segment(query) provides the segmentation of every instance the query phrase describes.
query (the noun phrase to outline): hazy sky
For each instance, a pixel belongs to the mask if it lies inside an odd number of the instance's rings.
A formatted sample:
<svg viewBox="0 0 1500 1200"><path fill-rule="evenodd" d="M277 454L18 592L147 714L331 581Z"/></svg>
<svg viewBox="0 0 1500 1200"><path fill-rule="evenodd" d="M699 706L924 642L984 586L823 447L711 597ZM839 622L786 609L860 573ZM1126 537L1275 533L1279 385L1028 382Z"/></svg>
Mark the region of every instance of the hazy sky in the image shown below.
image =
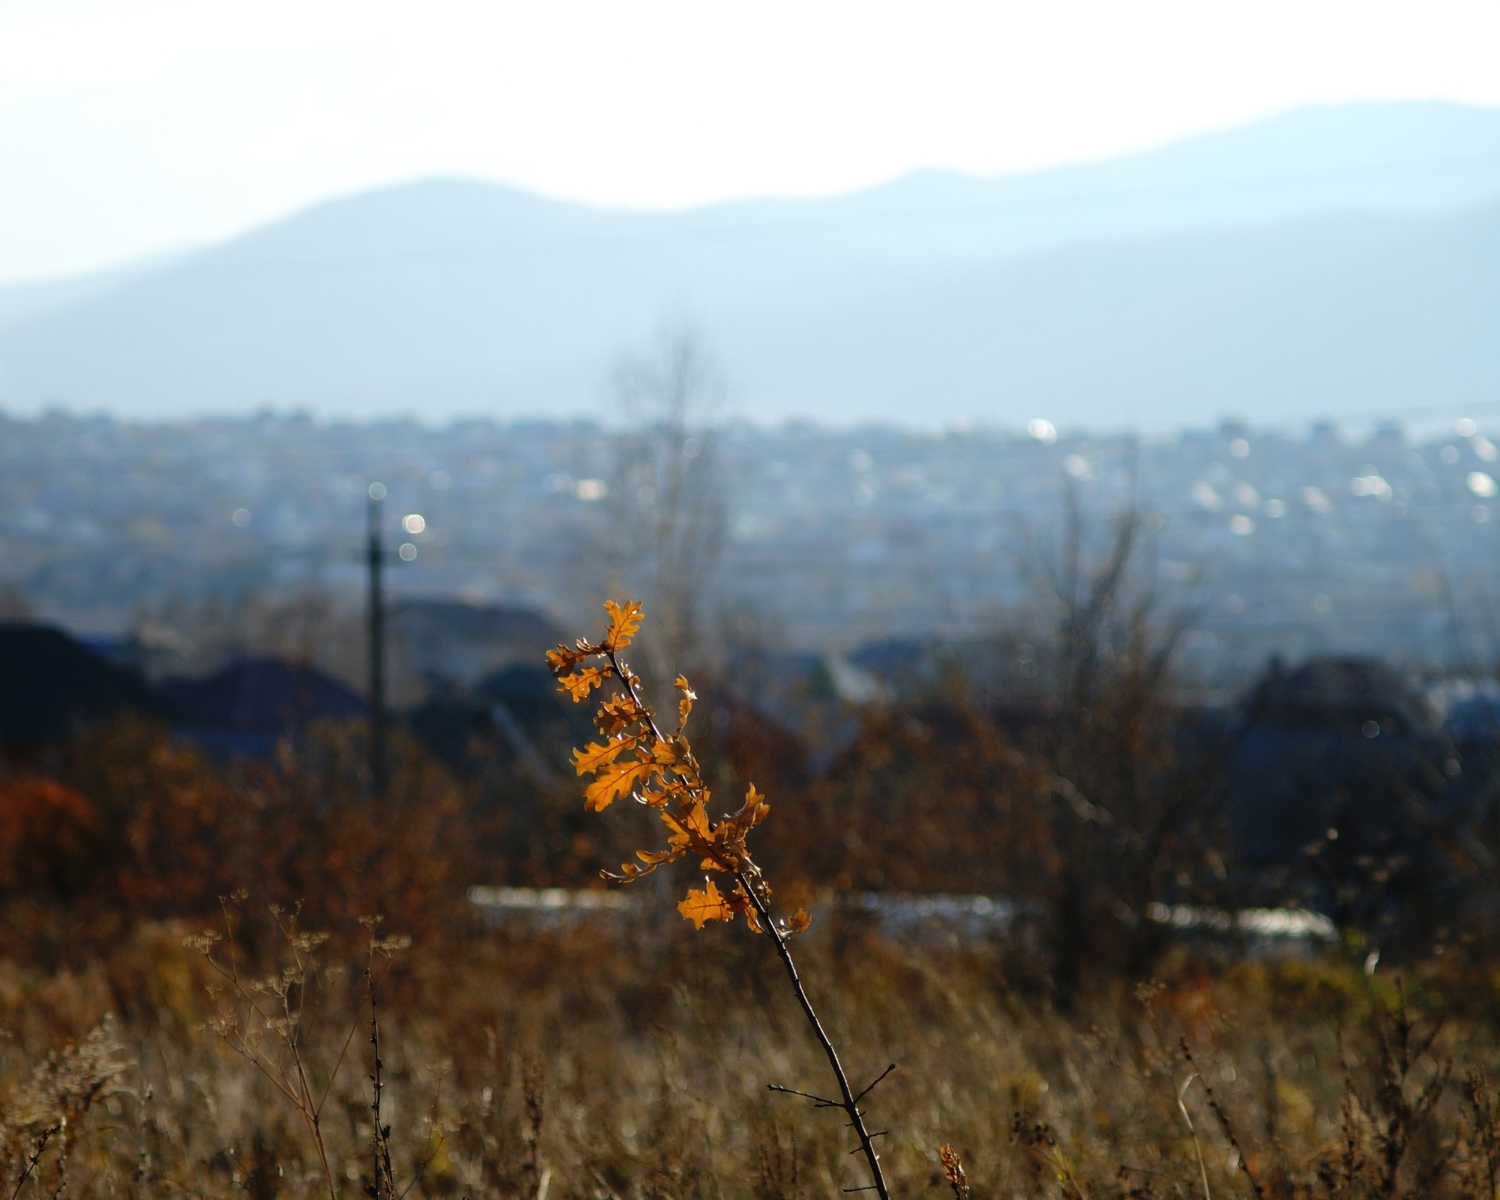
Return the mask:
<svg viewBox="0 0 1500 1200"><path fill-rule="evenodd" d="M181 243L223 236L326 195L437 172L477 175L598 203L673 207L740 195L834 193L932 164L986 174L1105 156L1314 102L1410 97L1500 104L1500 4L1495 0L1345 1L1059 0L980 4L758 0L750 3L574 0L570 3L347 0L0 0L0 281L81 270Z"/></svg>

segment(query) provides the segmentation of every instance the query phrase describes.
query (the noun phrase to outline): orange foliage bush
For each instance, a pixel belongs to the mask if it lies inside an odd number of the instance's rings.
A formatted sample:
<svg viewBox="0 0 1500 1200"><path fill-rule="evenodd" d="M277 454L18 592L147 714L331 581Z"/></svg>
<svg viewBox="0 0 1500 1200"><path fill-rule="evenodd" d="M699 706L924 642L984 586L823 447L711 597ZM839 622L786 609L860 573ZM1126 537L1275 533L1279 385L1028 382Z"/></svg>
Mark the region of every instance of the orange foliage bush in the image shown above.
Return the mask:
<svg viewBox="0 0 1500 1200"><path fill-rule="evenodd" d="M55 781L32 776L0 778L0 893L66 898L77 884L73 876L79 861L95 849L101 832L94 806L80 793Z"/></svg>
<svg viewBox="0 0 1500 1200"><path fill-rule="evenodd" d="M1045 793L1045 778L990 717L959 696L907 708L876 709L863 714L857 737L822 777L809 784L795 802L779 806L780 820L768 839L776 869L813 882L863 890L1038 894L1055 862L1048 808L1037 798Z"/></svg>
<svg viewBox="0 0 1500 1200"><path fill-rule="evenodd" d="M98 902L114 905L135 918L161 918L206 912L232 886L230 863L225 853L233 838L231 819L237 809L230 785L208 757L189 744L173 741L157 725L128 717L104 726L85 737L70 761L69 780L90 798L102 817L111 845L96 879Z"/></svg>
<svg viewBox="0 0 1500 1200"><path fill-rule="evenodd" d="M432 938L451 931L468 917L463 889L484 870L465 820L465 798L449 776L409 745L401 748L388 797L373 800L363 782L360 740L353 729L324 729L277 762L223 764L151 723L129 717L95 728L69 747L61 780L16 778L0 781L0 943L10 953L47 959L63 949L80 955L112 943L143 922L215 917L222 897L243 888L259 902L303 905L306 922L354 938L359 916L385 912L395 927Z"/></svg>

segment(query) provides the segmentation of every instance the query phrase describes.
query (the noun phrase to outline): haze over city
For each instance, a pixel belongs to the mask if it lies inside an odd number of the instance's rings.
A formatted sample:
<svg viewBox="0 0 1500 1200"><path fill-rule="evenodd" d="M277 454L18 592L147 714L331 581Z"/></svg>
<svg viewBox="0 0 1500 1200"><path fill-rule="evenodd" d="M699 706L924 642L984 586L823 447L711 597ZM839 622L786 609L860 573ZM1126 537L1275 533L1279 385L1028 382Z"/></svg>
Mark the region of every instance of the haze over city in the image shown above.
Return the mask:
<svg viewBox="0 0 1500 1200"><path fill-rule="evenodd" d="M461 3L263 3L250 8L154 0L9 0L0 13L0 145L9 183L0 196L0 280L75 274L186 244L220 240L324 198L431 175L476 177L601 206L672 208L748 197L833 195L876 184L916 169L946 168L987 177L1117 156L1315 104L1438 99L1480 106L1500 103L1491 57L1500 18L1487 3L1198 5L1156 2L1130 8L1082 1L1034 8L938 3L916 12L898 6L765 4L749 10L678 3L554 7Z"/></svg>

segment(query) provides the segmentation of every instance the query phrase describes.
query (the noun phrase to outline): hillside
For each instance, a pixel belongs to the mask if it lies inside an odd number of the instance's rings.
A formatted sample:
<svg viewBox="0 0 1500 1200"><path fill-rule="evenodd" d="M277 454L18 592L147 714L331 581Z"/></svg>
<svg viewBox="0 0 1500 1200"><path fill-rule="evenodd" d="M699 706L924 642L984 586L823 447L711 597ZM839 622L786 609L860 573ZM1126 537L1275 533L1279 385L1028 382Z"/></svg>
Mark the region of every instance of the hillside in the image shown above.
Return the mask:
<svg viewBox="0 0 1500 1200"><path fill-rule="evenodd" d="M773 419L1017 422L1038 411L1064 422L1172 426L1229 411L1271 420L1493 396L1496 370L1480 335L1497 324L1496 213L1482 202L1500 194L1500 113L1435 103L1315 109L1111 162L988 181L928 171L855 195L815 201L748 201L674 213L602 211L475 181L431 180L333 200L224 244L88 284L0 289L0 405L24 412L52 402L140 417L301 405L327 415L595 413L611 359L670 319L691 318L705 329L724 361L739 410Z"/></svg>

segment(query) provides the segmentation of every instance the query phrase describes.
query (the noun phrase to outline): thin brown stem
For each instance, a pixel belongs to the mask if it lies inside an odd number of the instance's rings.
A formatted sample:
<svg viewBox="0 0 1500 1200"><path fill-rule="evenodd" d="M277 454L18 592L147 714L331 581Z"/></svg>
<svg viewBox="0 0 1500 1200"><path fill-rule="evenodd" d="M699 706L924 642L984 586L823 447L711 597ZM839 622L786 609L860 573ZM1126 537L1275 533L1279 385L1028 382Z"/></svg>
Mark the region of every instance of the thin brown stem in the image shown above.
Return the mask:
<svg viewBox="0 0 1500 1200"><path fill-rule="evenodd" d="M351 1022L349 1029L339 1055L336 1060L318 1100L318 1109L321 1110L344 1062L353 1039L358 1027L359 1019L357 1011Z"/></svg>
<svg viewBox="0 0 1500 1200"><path fill-rule="evenodd" d="M785 937L776 925L767 906L760 896L754 883L745 872L740 872L737 879L755 907L763 932L772 942L786 970L794 992L805 1016L825 1054L837 1080L842 1103L838 1105L849 1117L872 1175L872 1188L878 1192L881 1200L891 1200L878 1154L857 1102L869 1089L857 1097L851 1087L838 1055L807 995Z"/></svg>
<svg viewBox="0 0 1500 1200"><path fill-rule="evenodd" d="M302 1097L298 1106L310 1130L319 1158L331 1200L338 1200L338 1194L321 1131L319 1111L312 1100L311 1091L300 1055L293 1044L292 1051Z"/></svg>

